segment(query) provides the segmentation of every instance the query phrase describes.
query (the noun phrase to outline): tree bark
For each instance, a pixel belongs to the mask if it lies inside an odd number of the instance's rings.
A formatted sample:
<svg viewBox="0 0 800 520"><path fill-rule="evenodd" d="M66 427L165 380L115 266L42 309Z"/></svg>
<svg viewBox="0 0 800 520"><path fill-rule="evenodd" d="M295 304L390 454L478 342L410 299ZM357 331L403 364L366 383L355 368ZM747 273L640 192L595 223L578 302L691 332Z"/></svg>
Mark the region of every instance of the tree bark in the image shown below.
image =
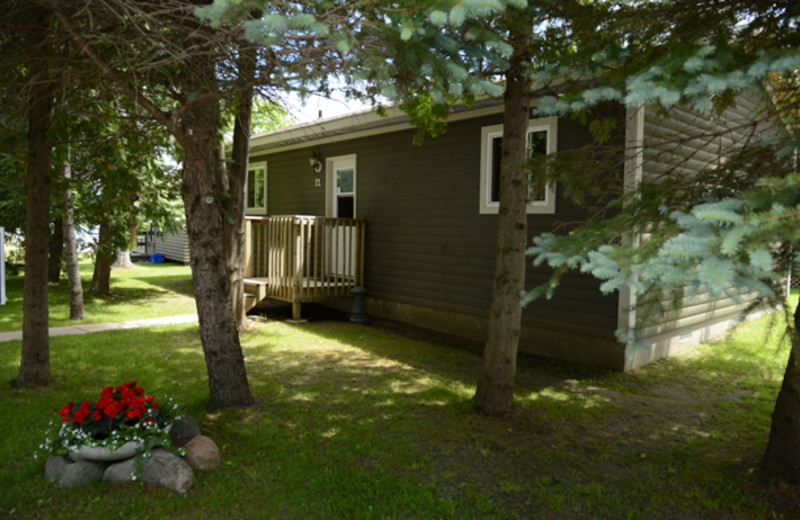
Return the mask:
<svg viewBox="0 0 800 520"><path fill-rule="evenodd" d="M113 261L113 238L114 228L110 216L103 216L100 223L97 249L92 280L89 293L95 295L106 296L110 295L110 280L111 268Z"/></svg>
<svg viewBox="0 0 800 520"><path fill-rule="evenodd" d="M526 58L524 53L518 52L512 57L510 70L506 75L505 106L500 182L496 261L486 343L484 348L481 371L474 401L474 408L478 413L496 416L510 413L513 400L513 388L516 371L516 362L521 323L520 292L524 289L527 233L527 172L524 165L526 157L528 118L531 83L523 68Z"/></svg>
<svg viewBox="0 0 800 520"><path fill-rule="evenodd" d="M218 116L218 101L214 96L200 97L186 108L180 121L179 141L184 153L184 161L182 185L190 250L192 274L203 349L205 354L210 394L209 407L215 408L253 404L246 373L243 355L233 314L230 287L227 270L223 228L222 195L217 185L219 163L215 144ZM214 61L206 55L200 54L188 66L181 69L180 81L184 93L216 88Z"/></svg>
<svg viewBox="0 0 800 520"><path fill-rule="evenodd" d="M53 230L50 242L48 270L48 281L57 284L60 280L62 262L64 247L63 222L63 218L59 216L53 220Z"/></svg>
<svg viewBox="0 0 800 520"><path fill-rule="evenodd" d="M48 77L46 62L37 62L32 65L29 119L29 153L26 182L27 186L26 217L25 234L26 238L25 257L25 272L23 290L23 323L21 360L19 373L16 382L19 387L32 388L46 384L52 380L49 355L48 306L48 280L49 218L51 179L51 154L50 131L52 117L53 89Z"/></svg>
<svg viewBox="0 0 800 520"><path fill-rule="evenodd" d="M781 478L794 483L800 483L800 304L794 311L794 328L791 340L792 346L783 381L774 408L768 444L761 465L765 473L773 477Z"/></svg>
<svg viewBox="0 0 800 520"><path fill-rule="evenodd" d="M132 267L133 263L131 259L131 253L129 249L124 250L117 247L115 260L112 267Z"/></svg>
<svg viewBox="0 0 800 520"><path fill-rule="evenodd" d="M231 195L223 200L225 212L229 215L223 222L225 240L227 269L231 293L233 313L239 330L246 328L248 322L244 305L244 265L246 192L248 180L248 169L253 97L252 83L255 69L256 47L251 45L242 45L239 62L239 80L245 85L242 90L235 118L232 149L232 162L229 173L229 180L225 175L226 171L224 167L220 169L226 191Z"/></svg>
<svg viewBox="0 0 800 520"><path fill-rule="evenodd" d="M74 224L74 213L72 201L72 194L70 186L71 170L69 162L65 160L62 165L62 172L67 184L64 197L63 220L63 227L65 254L65 266L68 280L70 308L70 320L80 320L85 318L82 286L79 269L77 246Z"/></svg>

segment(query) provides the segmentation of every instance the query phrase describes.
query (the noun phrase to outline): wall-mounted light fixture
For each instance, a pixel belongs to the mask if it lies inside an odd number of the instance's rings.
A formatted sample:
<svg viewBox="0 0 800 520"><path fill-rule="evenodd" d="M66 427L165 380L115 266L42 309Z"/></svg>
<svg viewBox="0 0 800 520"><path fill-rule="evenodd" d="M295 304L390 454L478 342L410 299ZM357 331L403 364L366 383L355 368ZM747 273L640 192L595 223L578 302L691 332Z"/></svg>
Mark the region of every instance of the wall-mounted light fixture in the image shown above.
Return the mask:
<svg viewBox="0 0 800 520"><path fill-rule="evenodd" d="M309 164L314 172L315 173L320 173L322 169L322 164L317 155L316 152L312 152L309 158Z"/></svg>

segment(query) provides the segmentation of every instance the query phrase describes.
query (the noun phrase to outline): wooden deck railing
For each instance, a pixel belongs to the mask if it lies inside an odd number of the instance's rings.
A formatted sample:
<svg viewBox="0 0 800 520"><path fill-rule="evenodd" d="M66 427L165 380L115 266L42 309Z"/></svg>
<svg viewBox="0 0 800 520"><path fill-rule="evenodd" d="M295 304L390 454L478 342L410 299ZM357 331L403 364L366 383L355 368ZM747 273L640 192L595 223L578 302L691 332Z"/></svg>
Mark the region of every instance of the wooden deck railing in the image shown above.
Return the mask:
<svg viewBox="0 0 800 520"><path fill-rule="evenodd" d="M365 221L356 219L303 216L277 216L266 218L246 218L245 277L252 284L261 284L264 290L259 295L293 303L293 318L300 319L300 303L343 298L349 296L352 288L364 286L364 249Z"/></svg>

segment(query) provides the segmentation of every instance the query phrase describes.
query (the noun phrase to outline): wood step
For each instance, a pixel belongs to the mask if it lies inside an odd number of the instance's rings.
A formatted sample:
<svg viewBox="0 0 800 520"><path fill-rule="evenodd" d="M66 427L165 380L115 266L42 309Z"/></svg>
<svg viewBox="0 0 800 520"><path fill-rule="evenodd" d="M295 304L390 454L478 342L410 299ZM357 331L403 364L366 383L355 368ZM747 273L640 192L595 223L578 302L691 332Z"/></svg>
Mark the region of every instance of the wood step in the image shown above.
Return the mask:
<svg viewBox="0 0 800 520"><path fill-rule="evenodd" d="M256 295L245 291L244 298L244 308L246 312L253 308L260 300L257 299Z"/></svg>

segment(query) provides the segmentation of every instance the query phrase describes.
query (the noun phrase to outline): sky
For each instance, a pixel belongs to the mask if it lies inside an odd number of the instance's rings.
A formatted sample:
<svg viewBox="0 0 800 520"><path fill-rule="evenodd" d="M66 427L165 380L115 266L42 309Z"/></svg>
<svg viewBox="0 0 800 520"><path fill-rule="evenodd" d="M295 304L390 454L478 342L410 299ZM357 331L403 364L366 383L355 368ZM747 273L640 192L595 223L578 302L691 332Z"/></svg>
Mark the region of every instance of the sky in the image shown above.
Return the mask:
<svg viewBox="0 0 800 520"><path fill-rule="evenodd" d="M296 117L296 123L303 123L318 120L320 111L323 119L327 119L348 114L354 112L368 109L370 106L353 100L344 100L343 96L338 92L334 92L331 99L320 96L310 96L302 103L296 94L289 94L284 100L284 105L289 109L290 113Z"/></svg>

